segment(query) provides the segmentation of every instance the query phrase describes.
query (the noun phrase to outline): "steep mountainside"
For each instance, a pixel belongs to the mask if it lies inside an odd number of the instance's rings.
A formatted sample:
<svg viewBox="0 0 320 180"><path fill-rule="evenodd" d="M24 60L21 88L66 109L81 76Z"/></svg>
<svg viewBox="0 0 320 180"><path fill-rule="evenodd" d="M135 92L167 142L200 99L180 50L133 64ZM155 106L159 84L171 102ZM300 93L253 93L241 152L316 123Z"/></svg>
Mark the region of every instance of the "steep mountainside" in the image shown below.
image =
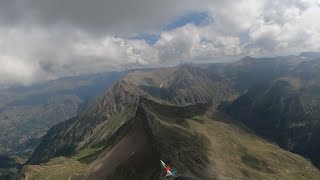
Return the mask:
<svg viewBox="0 0 320 180"><path fill-rule="evenodd" d="M69 78L65 78L53 81L47 83L34 85L29 87L13 87L9 89L4 89L0 90L0 154L3 153L7 154L10 153L31 153L38 140L38 139L46 133L50 127L77 115L78 111L81 111L86 105L91 97L95 96L103 91L114 83L118 79L127 72L112 72L93 75L86 75Z"/></svg>
<svg viewBox="0 0 320 180"><path fill-rule="evenodd" d="M320 148L320 144L318 140L320 137L320 85L320 60L315 60L302 63L291 72L291 74L280 78L265 85L251 88L247 93L236 100L224 110L234 118L239 120L259 134L278 143L282 147L291 151L295 152L311 159L315 164L319 166L320 158L319 154Z"/></svg>
<svg viewBox="0 0 320 180"><path fill-rule="evenodd" d="M311 163L299 156L286 151L255 136L250 130L215 110L216 106L223 101L233 99L238 93L233 88L233 84L227 79L215 74L211 71L201 69L188 65L184 65L176 68L163 68L146 71L136 71L123 78L102 98L90 106L79 116L54 126L44 137L34 153L27 163L32 165L25 166L20 175L20 179L41 179L45 177L49 179L100 179L162 179L165 175L159 164L161 159L175 167L178 171L178 176L196 179L320 179L320 173ZM59 156L66 156L61 160L55 158Z"/></svg>
<svg viewBox="0 0 320 180"><path fill-rule="evenodd" d="M160 165L160 159L175 167L178 171L177 176L195 179L314 179L320 178L320 172L302 157L286 151L257 137L246 128L218 112L209 104L201 104L186 106L176 106L161 104L140 96L134 115L129 119L115 132L100 145L90 146L70 154L68 158L54 159L45 164L25 166L20 175L21 179L93 179L120 179L144 180L157 179L164 179L165 173ZM113 127L106 128L98 134L102 136L108 133ZM110 123L117 123L118 119L109 119Z"/></svg>
<svg viewBox="0 0 320 180"><path fill-rule="evenodd" d="M130 74L119 81L115 85L103 98L84 111L84 113L78 117L62 123L52 128L44 138L32 157L28 162L33 164L46 161L53 157L61 155L66 155L71 153L86 146L101 144L120 128L122 124L132 117L136 108L140 95L156 101L167 104L183 105L212 102L215 105L236 95L236 91L232 91L232 87L226 87L224 80L216 75L210 74L206 74L199 69L189 65L185 65L177 68L165 68L146 71L136 71ZM188 78L189 81L184 82L183 86L178 83L171 83L175 81L178 82L180 78ZM197 85L201 82L204 87ZM212 88L214 85L215 83L217 87ZM176 94L174 97L170 94ZM117 121L112 120L117 119Z"/></svg>
<svg viewBox="0 0 320 180"><path fill-rule="evenodd" d="M125 78L124 81L131 82L141 90L143 90L143 94L151 95L151 97L155 97L169 102L173 104L180 105L188 105L198 103L205 103L211 101L214 105L218 105L221 102L228 99L238 95L237 91L234 90L232 82L216 74L215 72L208 69L202 69L189 64L185 64L175 68L164 68L156 70L152 72L136 72Z"/></svg>

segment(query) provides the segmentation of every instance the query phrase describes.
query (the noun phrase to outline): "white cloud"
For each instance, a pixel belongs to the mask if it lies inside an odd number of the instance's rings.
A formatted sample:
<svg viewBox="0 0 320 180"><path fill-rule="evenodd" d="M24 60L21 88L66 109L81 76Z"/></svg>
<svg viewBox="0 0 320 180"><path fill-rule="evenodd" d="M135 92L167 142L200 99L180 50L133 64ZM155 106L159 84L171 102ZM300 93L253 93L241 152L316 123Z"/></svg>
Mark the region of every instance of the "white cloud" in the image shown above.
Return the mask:
<svg viewBox="0 0 320 180"><path fill-rule="evenodd" d="M317 41L319 42L319 32L320 28L319 24L316 19L320 18L320 8L311 1L307 2L302 1L298 1L295 3L281 4L277 3L270 7L272 10L267 9L261 14L261 18L250 28L249 34L251 42L251 47L257 47L263 50L265 54L269 55L276 54L296 53L300 51L313 50L319 50L320 47Z"/></svg>
<svg viewBox="0 0 320 180"><path fill-rule="evenodd" d="M35 80L38 78L36 77L39 72L39 67L35 64L28 62L28 63L16 57L8 56L1 56L0 59L0 78L0 86L3 87L8 87L8 86L16 84L29 85Z"/></svg>
<svg viewBox="0 0 320 180"><path fill-rule="evenodd" d="M71 75L121 69L133 67L164 66L177 64L182 61L207 61L236 59L246 55L261 56L271 56L293 54L310 50L316 51L320 49L320 22L320 5L318 0L277 0L273 1L261 0L241 0L237 1L225 0L212 1L208 0L197 1L193 0L167 0L161 1L139 0L135 1L123 0L112 1L96 0L91 1L79 0L54 1L44 0L27 0L22 2L17 0L6 0L0 3L0 86L6 86L14 84L25 84ZM198 26L190 24L168 31L160 28L179 16L192 11L206 11L213 21L206 25ZM142 40L129 38L135 35L147 32L159 34L160 38L155 44L151 45Z"/></svg>

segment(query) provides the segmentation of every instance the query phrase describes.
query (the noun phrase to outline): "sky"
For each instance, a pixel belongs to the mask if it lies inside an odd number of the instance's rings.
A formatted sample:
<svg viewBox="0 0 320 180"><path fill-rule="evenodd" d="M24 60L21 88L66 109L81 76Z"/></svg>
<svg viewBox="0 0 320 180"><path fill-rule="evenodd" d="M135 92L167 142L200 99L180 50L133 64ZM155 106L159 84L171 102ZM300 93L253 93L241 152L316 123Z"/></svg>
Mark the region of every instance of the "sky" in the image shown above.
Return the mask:
<svg viewBox="0 0 320 180"><path fill-rule="evenodd" d="M16 85L27 85L68 76L134 68L172 66L184 62L200 63L205 62L226 62L246 56L260 57L296 54L305 51L320 51L320 0L175 0L33 0L0 0L0 88Z"/></svg>

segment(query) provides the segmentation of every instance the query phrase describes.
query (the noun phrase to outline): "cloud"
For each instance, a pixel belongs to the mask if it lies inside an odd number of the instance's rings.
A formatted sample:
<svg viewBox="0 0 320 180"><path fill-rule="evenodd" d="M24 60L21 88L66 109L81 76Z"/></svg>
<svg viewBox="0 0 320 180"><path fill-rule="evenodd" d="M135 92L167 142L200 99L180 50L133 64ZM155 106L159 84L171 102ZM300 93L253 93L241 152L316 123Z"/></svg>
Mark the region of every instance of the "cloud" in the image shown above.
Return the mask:
<svg viewBox="0 0 320 180"><path fill-rule="evenodd" d="M3 87L8 87L11 85L19 84L26 85L30 85L34 81L37 79L36 74L39 74L39 68L37 64L27 63L22 60L15 57L5 56L1 56L0 59L0 76L6 78L0 78L0 85Z"/></svg>
<svg viewBox="0 0 320 180"><path fill-rule="evenodd" d="M297 54L302 51L316 51L320 49L320 25L317 21L320 17L320 3L316 0L277 0L273 1L261 0L241 0L237 1L225 0L212 1L208 0L164 0L160 1L142 0L114 0L110 1L100 0L54 0L5 0L0 3L0 86L4 87L16 84L26 85L37 82L80 74L140 67L171 66L183 61L202 62L209 62L234 60L246 55L258 56L271 56L293 54Z"/></svg>
<svg viewBox="0 0 320 180"><path fill-rule="evenodd" d="M316 19L320 17L320 8L315 2L311 1L294 1L295 3L289 3L285 7L286 4L274 4L274 6L268 5L274 8L273 10L268 9L262 13L260 18L254 23L250 29L249 34L251 42L251 47L259 48L267 54L280 54L293 53L301 51L310 50L319 50L320 46L316 41L319 41L319 33L320 27L318 23L316 23Z"/></svg>
<svg viewBox="0 0 320 180"><path fill-rule="evenodd" d="M239 56L242 52L242 47L240 43L240 38L232 36L227 36L219 32L215 32L211 26L198 27L192 24L187 25L171 31L162 33L160 38L154 46L158 52L158 58L160 63L172 63L184 61L199 61L205 59L224 58L224 56Z"/></svg>
<svg viewBox="0 0 320 180"><path fill-rule="evenodd" d="M141 0L113 0L109 1L103 0L93 0L89 1L85 0L22 0L4 0L1 4L0 15L2 22L12 24L30 23L37 24L44 26L69 26L96 33L110 33L123 34L159 28L174 17L182 15L187 12L192 11L196 11L204 9L203 3L193 0L183 1L185 0L163 0L159 1Z"/></svg>

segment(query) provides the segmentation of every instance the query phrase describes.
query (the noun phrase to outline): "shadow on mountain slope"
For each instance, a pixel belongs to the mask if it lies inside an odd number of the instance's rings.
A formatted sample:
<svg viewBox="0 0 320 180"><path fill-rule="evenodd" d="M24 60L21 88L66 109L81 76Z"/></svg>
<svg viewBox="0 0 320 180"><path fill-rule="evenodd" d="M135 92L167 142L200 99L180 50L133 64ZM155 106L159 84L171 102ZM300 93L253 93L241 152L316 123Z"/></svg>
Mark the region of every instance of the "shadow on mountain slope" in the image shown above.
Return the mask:
<svg viewBox="0 0 320 180"><path fill-rule="evenodd" d="M180 170L179 173L187 172L193 174L193 177L205 177L197 172L204 168L209 161L206 153L208 141L205 137L197 133L192 133L174 124L174 122L168 123L168 119L162 123L154 113L153 115L154 110L150 110L147 108L156 108L162 114L165 112L169 113L168 116L172 118L184 118L194 116L200 112L203 113L199 108L205 106L192 106L188 108L167 107L147 100L137 108L135 117L130 120L121 127L109 140L106 144L107 149L91 164L89 170L80 179L103 179L107 177L107 179L122 179L126 178L133 179L160 179L165 176L161 170L159 163L161 159L167 162L171 161L171 165ZM184 115L181 114L187 112L189 113ZM191 109L195 110L192 114ZM173 116L175 113L176 117Z"/></svg>

